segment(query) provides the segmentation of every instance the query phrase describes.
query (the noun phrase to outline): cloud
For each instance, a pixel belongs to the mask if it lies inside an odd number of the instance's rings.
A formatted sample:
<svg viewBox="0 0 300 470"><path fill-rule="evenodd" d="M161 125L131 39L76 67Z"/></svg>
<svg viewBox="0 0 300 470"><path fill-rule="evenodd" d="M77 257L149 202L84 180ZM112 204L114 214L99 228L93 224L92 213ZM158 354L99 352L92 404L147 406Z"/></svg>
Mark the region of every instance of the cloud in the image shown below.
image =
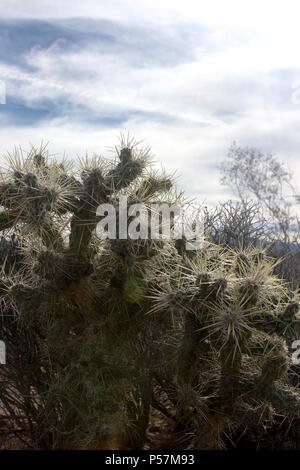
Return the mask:
<svg viewBox="0 0 300 470"><path fill-rule="evenodd" d="M300 80L300 58L297 52L299 33L290 10L273 5L272 20L267 20L269 10L262 4L257 16L258 3L254 1L251 7L240 7L241 2L213 2L201 9L193 2L165 2L151 15L155 1L72 2L65 1L64 13L59 2L27 2L25 7L19 2L6 3L6 19L0 21L0 79L6 82L7 105L0 105L0 149L1 153L17 144L26 147L29 141L39 145L42 139L49 140L51 150L62 153L65 149L71 158L75 153L98 152L106 145L113 145L119 132L128 130L140 140L146 138L158 160L171 171L178 169L179 183L190 195L200 195L209 204L228 196L218 182L218 163L223 159L230 144L235 140L241 145L253 145L274 153L286 161L297 174L299 165L297 161L299 144L298 129L299 106L293 100L293 84ZM291 19L291 27L282 27L279 34L280 18ZM234 16L229 6L236 8Z"/></svg>
<svg viewBox="0 0 300 470"><path fill-rule="evenodd" d="M193 59L195 45L202 39L203 48L208 46L205 40L205 28L198 24L181 24L162 29L155 25L140 26L133 24L124 24L102 19L70 19L46 21L36 20L0 20L0 38L2 46L0 53L0 59L8 62L30 67L33 72L39 65L24 59L29 52L38 56L38 52L48 51L48 55L63 52L67 54L73 51L87 50L91 47L103 55L126 56L126 61L137 68L152 66L165 67Z"/></svg>
<svg viewBox="0 0 300 470"><path fill-rule="evenodd" d="M162 31L154 27L143 29L137 27L131 28L105 21L85 20L65 20L54 27L48 22L16 21L5 22L6 30L1 31L7 41L6 53L10 60L0 62L0 73L7 82L8 104L2 115L2 121L9 117L7 124L10 125L13 118L11 110L15 108L17 99L23 115L28 108L28 123L38 123L44 118L70 117L74 120L93 123L120 123L131 118L134 113L137 119L155 119L159 122L174 122L187 119L178 112L170 113L168 109L158 105L154 95L156 87L162 79L170 82L170 74L176 74L182 65L196 59L196 46L195 37L204 31L199 25L182 25ZM27 39L28 33L36 23L37 27L33 36ZM10 45L17 52L11 55ZM16 115L16 124L23 121ZM43 112L48 103L49 113ZM25 41L21 41L21 34L25 34ZM210 46L208 42L205 47L207 51ZM47 33L43 37L43 28ZM12 41L15 36L17 41Z"/></svg>

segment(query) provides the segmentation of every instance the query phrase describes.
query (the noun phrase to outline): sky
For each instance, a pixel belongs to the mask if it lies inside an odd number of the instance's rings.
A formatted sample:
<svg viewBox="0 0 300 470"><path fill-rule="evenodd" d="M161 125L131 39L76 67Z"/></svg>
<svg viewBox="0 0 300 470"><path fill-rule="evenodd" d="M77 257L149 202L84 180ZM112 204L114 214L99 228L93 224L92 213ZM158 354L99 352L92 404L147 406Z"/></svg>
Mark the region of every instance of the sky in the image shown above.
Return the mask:
<svg viewBox="0 0 300 470"><path fill-rule="evenodd" d="M109 156L108 147L116 144L122 131L150 146L157 167L163 166L168 172L176 171L178 187L209 206L232 197L232 192L219 184L219 167L234 140L240 146L251 146L275 155L294 172L296 185L300 172L300 54L299 1L183 0L51 0L0 0L0 120L0 158L17 145L26 150L47 141L50 154L67 155L69 159L95 153Z"/></svg>

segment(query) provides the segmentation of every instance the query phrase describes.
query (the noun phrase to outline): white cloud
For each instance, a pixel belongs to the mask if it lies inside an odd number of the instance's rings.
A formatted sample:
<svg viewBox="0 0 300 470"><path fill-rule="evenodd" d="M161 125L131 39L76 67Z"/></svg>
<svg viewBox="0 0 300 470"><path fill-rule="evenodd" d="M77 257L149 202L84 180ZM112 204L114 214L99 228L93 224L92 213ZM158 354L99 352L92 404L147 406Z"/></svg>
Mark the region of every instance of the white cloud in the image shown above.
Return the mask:
<svg viewBox="0 0 300 470"><path fill-rule="evenodd" d="M19 65L0 64L0 76L6 80L10 91L16 98L33 107L46 100L56 104L67 99L75 108L66 108L64 115L35 126L1 128L0 133L0 149L2 153L17 143L26 147L29 140L38 145L42 139L49 140L54 153L66 151L69 155L99 152L107 145L113 145L118 133L115 129L99 127L85 120L87 113L98 116L127 112L128 119L120 126L120 130L129 130L137 139L146 138L157 157L170 171L178 169L180 185L190 194L200 193L207 202L215 202L224 194L218 183L218 175L215 166L224 156L232 141L236 140L242 145L254 145L277 154L289 164L296 174L300 174L298 159L299 138L298 133L299 108L292 101L294 79L300 80L300 56L297 51L300 37L298 26L297 1L253 2L228 1L192 2L143 0L139 2L133 0L106 2L64 2L64 10L59 2L4 2L3 9L8 17L39 18L100 17L132 24L152 24L153 31L160 27L169 41L178 40L176 27L183 22L191 21L191 33L197 22L206 26L206 33L190 43L194 55L171 64L151 62L140 67L132 59L131 52L117 49L104 51L100 44L90 43L67 49L60 39L47 48L34 47L24 56L27 66L36 72L27 72ZM78 105L86 107L80 123L71 115ZM82 31L89 31L88 19L84 24L78 19L72 24ZM132 36L132 47L139 47L138 37ZM278 72L285 71L282 77Z"/></svg>

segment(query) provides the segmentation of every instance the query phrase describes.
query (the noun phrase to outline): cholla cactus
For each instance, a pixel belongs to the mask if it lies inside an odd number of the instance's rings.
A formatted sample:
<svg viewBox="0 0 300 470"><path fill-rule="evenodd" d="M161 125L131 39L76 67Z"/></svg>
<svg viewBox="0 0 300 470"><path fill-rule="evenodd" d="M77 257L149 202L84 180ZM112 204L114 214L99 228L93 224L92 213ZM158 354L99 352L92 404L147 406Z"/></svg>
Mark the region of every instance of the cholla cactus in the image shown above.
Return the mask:
<svg viewBox="0 0 300 470"><path fill-rule="evenodd" d="M163 325L155 328L155 319L143 316L147 305L147 276L154 264L153 258L164 256L163 243L149 240L100 240L94 235L99 218L95 213L100 203L118 204L118 195L127 195L129 203L140 202L147 204L152 200L169 199L173 179L147 169L150 155L149 149L140 148L135 141L122 139L116 150L116 162L96 156L79 161L77 169L66 160L60 162L49 158L45 149L33 150L24 158L20 150L8 157L8 168L1 174L0 197L3 209L0 228L6 238L11 231L19 231L18 249L22 258L20 269L3 268L1 282L1 336L7 344L7 366L1 367L1 402L5 412L19 429L25 430L34 446L58 448L118 448L141 445L148 421L151 393L152 343L162 335Z"/></svg>
<svg viewBox="0 0 300 470"><path fill-rule="evenodd" d="M33 149L25 158L19 150L8 158L8 168L1 174L0 203L4 208L0 218L0 227L6 239L12 231L18 233L17 253L19 265L4 263L0 281L1 335L7 346L7 365L0 368L0 408L13 425L12 431L23 432L34 448L69 448L102 449L141 448L144 444L151 406L168 415L187 442L180 445L198 448L218 447L222 429L237 423L257 422L271 418L274 413L296 413L299 409L299 397L285 377L289 364L288 348L296 333L298 303L296 297L273 275L271 262L257 251L237 252L206 243L199 252L184 252L185 240L120 239L100 241L94 233L98 222L97 207L102 203L110 203L118 207L119 196L127 196L129 203L180 202L172 188L172 178L148 170L150 149L141 149L135 141L122 139L116 149L116 162L96 156L79 161L77 168L65 160L60 162L50 158L45 149ZM171 405L168 410L161 401L157 389L167 395Z"/></svg>
<svg viewBox="0 0 300 470"><path fill-rule="evenodd" d="M179 350L175 385L167 390L176 404L175 429L180 445L188 438L186 445L196 449L208 449L219 448L222 444L221 435L226 429L241 425L250 427L272 421L275 415L294 416L300 413L300 395L289 380L287 372L291 363L291 343L299 336L298 298L296 294L289 291L284 283L273 275L274 263L261 251L253 247L241 252L208 243L199 252L180 255L174 262L173 277L163 273L153 294L155 305L152 310L156 312L170 311L184 323L184 330Z"/></svg>

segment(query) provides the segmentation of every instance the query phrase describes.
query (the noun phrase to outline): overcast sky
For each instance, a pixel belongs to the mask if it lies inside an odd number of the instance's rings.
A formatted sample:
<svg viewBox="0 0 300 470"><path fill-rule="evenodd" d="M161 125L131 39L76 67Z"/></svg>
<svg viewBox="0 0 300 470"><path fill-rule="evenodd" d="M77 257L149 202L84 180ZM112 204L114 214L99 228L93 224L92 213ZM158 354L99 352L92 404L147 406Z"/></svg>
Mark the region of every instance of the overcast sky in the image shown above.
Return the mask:
<svg viewBox="0 0 300 470"><path fill-rule="evenodd" d="M209 204L228 198L231 194L219 184L218 164L223 160L233 140L242 146L254 146L276 155L294 171L297 179L300 175L300 51L299 0L246 1L236 0L180 0L42 0L0 0L0 98L5 84L6 104L0 104L0 155L18 145L28 150L30 142L38 146L42 141L48 141L51 153L66 154L71 158L93 152L107 154L106 147L114 145L121 130L150 145L156 161L170 171L177 170L179 187Z"/></svg>

